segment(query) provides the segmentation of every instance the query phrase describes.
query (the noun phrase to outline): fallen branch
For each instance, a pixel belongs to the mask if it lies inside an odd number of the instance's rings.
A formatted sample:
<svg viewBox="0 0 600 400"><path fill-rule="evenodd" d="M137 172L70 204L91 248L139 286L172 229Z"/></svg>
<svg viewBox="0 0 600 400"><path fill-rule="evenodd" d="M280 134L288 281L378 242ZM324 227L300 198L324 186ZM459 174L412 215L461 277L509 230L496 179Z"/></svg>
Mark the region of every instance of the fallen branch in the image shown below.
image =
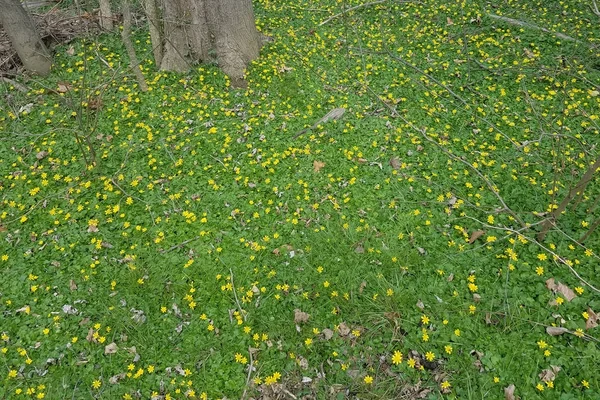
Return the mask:
<svg viewBox="0 0 600 400"><path fill-rule="evenodd" d="M249 356L250 360L249 364L247 377L246 380L246 384L243 392L241 398L241 400L245 400L246 398L247 390L249 386L250 382L250 379L254 368L253 365L253 360L252 349L248 347Z"/></svg>
<svg viewBox="0 0 600 400"><path fill-rule="evenodd" d="M6 83L11 85L17 90L23 93L25 93L29 92L30 89L24 85L21 84L11 79L4 77L0 77L0 80Z"/></svg>
<svg viewBox="0 0 600 400"><path fill-rule="evenodd" d="M507 17L489 13L488 15L490 18L502 21L512 25L541 31L555 36L561 39L577 43L587 44L577 39L559 32L555 32L543 27L533 24L519 20Z"/></svg>
<svg viewBox="0 0 600 400"><path fill-rule="evenodd" d="M176 249L184 246L187 244L199 239L202 236L196 236L196 237L189 239L183 242L173 246L168 249L159 251L162 254L167 253Z"/></svg>
<svg viewBox="0 0 600 400"><path fill-rule="evenodd" d="M600 156L587 170L579 181L574 187L570 189L567 195L554 211L551 213L551 217L543 226L537 237L538 240L543 241L549 230L558 218L566 209L570 202L580 193L583 195L583 192L592 180L596 172L600 167Z"/></svg>
<svg viewBox="0 0 600 400"><path fill-rule="evenodd" d="M326 24L335 19L336 19L345 14L355 10L376 5L389 1L391 0L378 0L376 1L375 1L359 5L346 9L340 13L336 14L320 23L317 27L320 27ZM411 2L413 1L400 1L398 2L403 3ZM415 3L421 3L416 1L415 1Z"/></svg>
<svg viewBox="0 0 600 400"><path fill-rule="evenodd" d="M482 226L488 229L504 231L510 232L510 233L522 236L524 239L533 243L548 253L552 255L555 263L558 264L566 265L573 275L581 282L587 286L593 291L600 294L600 290L581 277L575 269L570 265L569 261L541 243L533 237L527 236L517 230L504 226L496 226L487 224L473 217L467 216L465 217L477 222Z"/></svg>
<svg viewBox="0 0 600 400"><path fill-rule="evenodd" d="M232 289L236 303L240 313L242 316L244 321L246 321L246 315L239 301L235 287L234 280L234 276L231 268L229 269L230 273L230 278L232 286Z"/></svg>
<svg viewBox="0 0 600 400"><path fill-rule="evenodd" d="M593 6L590 6L590 8L595 15L599 17L600 17L600 10L599 10L597 5L596 0L592 0Z"/></svg>

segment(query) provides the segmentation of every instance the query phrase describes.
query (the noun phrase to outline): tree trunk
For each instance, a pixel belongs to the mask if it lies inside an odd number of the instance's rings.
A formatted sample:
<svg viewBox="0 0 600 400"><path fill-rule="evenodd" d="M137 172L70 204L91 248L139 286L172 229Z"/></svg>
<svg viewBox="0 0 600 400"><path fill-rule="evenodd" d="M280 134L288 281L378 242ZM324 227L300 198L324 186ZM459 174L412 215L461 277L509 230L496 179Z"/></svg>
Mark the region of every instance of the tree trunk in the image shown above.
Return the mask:
<svg viewBox="0 0 600 400"><path fill-rule="evenodd" d="M134 48L130 35L132 20L129 2L129 0L122 0L123 26L122 35L122 39L129 57L131 67L136 77L140 90L144 92L148 91L148 87L140 67L139 61Z"/></svg>
<svg viewBox="0 0 600 400"><path fill-rule="evenodd" d="M163 0L164 18L165 51L162 60L160 68L162 70L181 72L185 72L189 70L191 66L187 59L189 51L189 44L185 32L185 25L190 23L190 9L187 3L191 0Z"/></svg>
<svg viewBox="0 0 600 400"><path fill-rule="evenodd" d="M99 0L100 11L99 12L99 20L101 28L107 31L113 31L113 18L110 5L110 0Z"/></svg>
<svg viewBox="0 0 600 400"><path fill-rule="evenodd" d="M234 86L244 86L244 71L251 61L258 57L261 44L260 36L256 28L252 4L252 0L163 0L164 14L165 53L162 60L161 70L187 71L193 63L200 61L210 61L211 55L215 56L220 67L230 78Z"/></svg>
<svg viewBox="0 0 600 400"><path fill-rule="evenodd" d="M214 47L214 41L209 29L207 21L206 6L206 0L196 0L190 3L192 10L192 23L189 30L189 35L190 45L192 52L192 58L204 62L209 62L216 61L213 55L213 59L211 59L210 52Z"/></svg>
<svg viewBox="0 0 600 400"><path fill-rule="evenodd" d="M206 0L208 23L209 28L216 39L215 44L219 66L230 78L235 86L243 85L244 71L251 61L258 58L261 45L260 37L256 28L254 15L251 0Z"/></svg>
<svg viewBox="0 0 600 400"><path fill-rule="evenodd" d="M144 0L145 12L147 16L149 24L149 28L153 50L155 64L157 68L161 66L163 55L163 40L159 18L159 14L157 5L156 0Z"/></svg>
<svg viewBox="0 0 600 400"><path fill-rule="evenodd" d="M49 51L42 41L33 21L21 4L20 0L0 0L0 23L4 28L21 61L27 70L40 75L45 76L49 74L52 63L52 59Z"/></svg>

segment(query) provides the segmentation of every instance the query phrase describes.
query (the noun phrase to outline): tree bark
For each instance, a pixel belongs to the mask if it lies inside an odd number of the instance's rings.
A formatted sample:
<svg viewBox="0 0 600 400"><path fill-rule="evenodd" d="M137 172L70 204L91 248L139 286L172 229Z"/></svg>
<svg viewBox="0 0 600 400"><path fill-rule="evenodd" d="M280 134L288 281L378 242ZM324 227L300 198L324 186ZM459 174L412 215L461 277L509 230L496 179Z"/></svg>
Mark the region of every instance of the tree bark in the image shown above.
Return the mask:
<svg viewBox="0 0 600 400"><path fill-rule="evenodd" d="M244 85L244 71L251 61L258 58L261 45L260 36L255 25L255 19L251 0L206 0L206 8L209 28L215 38L215 44L219 66L230 78L235 86Z"/></svg>
<svg viewBox="0 0 600 400"><path fill-rule="evenodd" d="M129 57L131 66L141 91L146 92L148 88L147 84L140 68L140 65L132 42L130 37L131 25L131 14L129 0L122 0L123 26L122 35L122 39Z"/></svg>
<svg viewBox="0 0 600 400"><path fill-rule="evenodd" d="M221 68L230 78L233 86L244 86L244 72L250 62L258 57L261 45L260 35L256 28L254 14L252 6L252 0L163 0L164 14L164 30L165 50L160 69L182 72L189 70L192 64L199 61L207 62L215 58Z"/></svg>
<svg viewBox="0 0 600 400"><path fill-rule="evenodd" d="M110 0L99 0L99 9L100 7L99 16L99 20L101 28L107 31L112 31L114 27L113 24L113 16L111 11Z"/></svg>
<svg viewBox="0 0 600 400"><path fill-rule="evenodd" d="M217 61L211 58L210 52L214 47L214 41L207 22L206 5L206 0L195 0L190 3L192 10L192 22L189 31L189 40L193 59L205 62Z"/></svg>
<svg viewBox="0 0 600 400"><path fill-rule="evenodd" d="M21 61L26 69L41 76L49 75L52 64L52 58L49 51L42 41L33 21L29 15L25 10L19 0L0 0L0 23L4 28Z"/></svg>
<svg viewBox="0 0 600 400"><path fill-rule="evenodd" d="M161 63L160 69L163 70L179 72L186 72L191 68L191 64L187 59L189 52L189 45L185 31L185 25L190 23L190 6L187 4L190 0L163 0L164 18L164 27L165 49Z"/></svg>
<svg viewBox="0 0 600 400"><path fill-rule="evenodd" d="M149 29L153 51L154 58L156 67L159 68L162 62L163 54L163 37L161 31L161 26L159 20L159 14L157 5L156 0L145 0L144 4L145 6L145 12L147 16L149 25Z"/></svg>

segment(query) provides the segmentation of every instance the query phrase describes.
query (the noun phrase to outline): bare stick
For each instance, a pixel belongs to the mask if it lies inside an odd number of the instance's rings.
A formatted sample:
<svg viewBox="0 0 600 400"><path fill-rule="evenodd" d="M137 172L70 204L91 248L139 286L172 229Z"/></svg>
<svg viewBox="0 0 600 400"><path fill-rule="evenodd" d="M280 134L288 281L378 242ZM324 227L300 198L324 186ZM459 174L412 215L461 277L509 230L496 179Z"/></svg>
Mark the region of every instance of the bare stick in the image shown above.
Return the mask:
<svg viewBox="0 0 600 400"><path fill-rule="evenodd" d="M193 238L192 238L173 246L168 249L164 250L162 250L159 252L163 254L174 250L178 248L180 248L186 245L187 244L199 239L202 236L197 236Z"/></svg>
<svg viewBox="0 0 600 400"><path fill-rule="evenodd" d="M600 10L599 10L597 5L596 0L592 0L593 6L590 6L590 7L592 11L596 16L600 17Z"/></svg>
<svg viewBox="0 0 600 400"><path fill-rule="evenodd" d="M521 236L525 239L535 244L539 247L553 256L555 262L559 262L564 265L566 265L573 275L592 290L600 294L600 290L581 277L574 268L570 265L566 259L547 247L545 246L534 238L527 236L520 232L511 228L507 227L495 226L487 224L475 218L466 216L468 218L477 222L483 226L489 229L507 231Z"/></svg>
<svg viewBox="0 0 600 400"><path fill-rule="evenodd" d="M586 171L581 179L574 187L570 189L567 195L555 210L551 213L552 218L548 219L537 236L538 240L543 241L550 228L554 223L555 221L567 207L570 202L574 199L579 192L583 192L593 177L597 169L600 168L600 156Z"/></svg>
<svg viewBox="0 0 600 400"><path fill-rule="evenodd" d="M30 89L24 85L21 84L17 82L6 77L0 77L0 80L4 82L13 86L14 88L23 93L27 93Z"/></svg>
<svg viewBox="0 0 600 400"><path fill-rule="evenodd" d="M243 392L241 398L241 400L245 400L247 391L250 381L251 375L253 371L253 357L251 348L249 347L248 349L250 361L249 368L246 380L246 384Z"/></svg>
<svg viewBox="0 0 600 400"><path fill-rule="evenodd" d="M234 282L234 276L231 268L228 270L230 271L230 275L232 287L232 292L233 290L235 300L240 313L245 321L246 320L246 316L240 304L235 287Z"/></svg>
<svg viewBox="0 0 600 400"><path fill-rule="evenodd" d="M557 37L557 38L578 43L583 43L583 42L570 36L564 34L559 32L554 32L546 28L522 21L511 18L490 13L487 15L491 18L495 19L514 25L518 26L542 31L543 32L551 34Z"/></svg>

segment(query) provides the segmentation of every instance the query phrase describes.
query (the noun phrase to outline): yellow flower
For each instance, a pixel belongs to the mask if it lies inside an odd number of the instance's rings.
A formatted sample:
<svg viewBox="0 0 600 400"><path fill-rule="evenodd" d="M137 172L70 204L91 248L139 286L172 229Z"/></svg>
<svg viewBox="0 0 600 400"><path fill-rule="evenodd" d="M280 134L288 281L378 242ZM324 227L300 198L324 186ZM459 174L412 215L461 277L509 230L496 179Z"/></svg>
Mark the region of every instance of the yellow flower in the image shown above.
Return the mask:
<svg viewBox="0 0 600 400"><path fill-rule="evenodd" d="M536 386L537 390L542 391L544 391L544 385L540 383L539 382Z"/></svg>
<svg viewBox="0 0 600 400"><path fill-rule="evenodd" d="M101 387L102 383L100 380L94 380L92 384L92 388L95 389L99 389Z"/></svg>
<svg viewBox="0 0 600 400"><path fill-rule="evenodd" d="M589 389L590 385L588 381L586 380L582 380L581 383L581 385L587 389Z"/></svg>
<svg viewBox="0 0 600 400"><path fill-rule="evenodd" d="M402 353L399 351L395 351L392 357L392 360L393 364L397 365L402 363L403 357Z"/></svg>
<svg viewBox="0 0 600 400"><path fill-rule="evenodd" d="M432 361L435 359L435 354L431 352L427 352L425 355L425 358L429 361L431 362Z"/></svg>
<svg viewBox="0 0 600 400"><path fill-rule="evenodd" d="M366 375L364 378L364 382L367 384L372 384L373 381L373 377L369 375Z"/></svg>

